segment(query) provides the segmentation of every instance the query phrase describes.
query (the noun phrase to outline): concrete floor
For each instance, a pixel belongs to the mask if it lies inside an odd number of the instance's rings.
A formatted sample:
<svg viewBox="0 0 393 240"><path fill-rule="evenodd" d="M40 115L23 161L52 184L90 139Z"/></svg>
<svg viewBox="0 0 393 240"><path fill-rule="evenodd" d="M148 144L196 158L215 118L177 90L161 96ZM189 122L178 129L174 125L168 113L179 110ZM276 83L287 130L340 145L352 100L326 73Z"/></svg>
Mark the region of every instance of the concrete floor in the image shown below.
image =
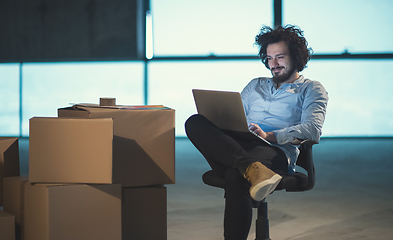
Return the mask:
<svg viewBox="0 0 393 240"><path fill-rule="evenodd" d="M267 198L269 206L270 232L271 239L290 240L346 240L350 239L363 240L393 240L393 138L370 138L332 139L326 138L313 148L317 177L316 187L310 191L299 193L289 193L279 190ZM167 185L168 193L168 240L192 240L207 239L214 240L223 239L223 213L224 207L223 190L204 185L201 180L201 175L210 168L208 164L188 140L180 138L176 140L176 185ZM28 174L28 139L20 139L21 157L21 175ZM256 239L253 225L248 239Z"/></svg>
<svg viewBox="0 0 393 240"><path fill-rule="evenodd" d="M270 239L291 240L320 240L329 239L342 240L352 239L389 240L393 239L393 139L332 139L326 138L313 148L317 177L316 187L309 192L295 193L278 191L267 198L269 210L270 230ZM205 185L201 182L201 176L209 167L203 158L187 139L177 139L176 144L176 185L168 185L168 240L223 239L222 235L223 211L224 207L223 190ZM255 231L253 225L248 239L255 239Z"/></svg>

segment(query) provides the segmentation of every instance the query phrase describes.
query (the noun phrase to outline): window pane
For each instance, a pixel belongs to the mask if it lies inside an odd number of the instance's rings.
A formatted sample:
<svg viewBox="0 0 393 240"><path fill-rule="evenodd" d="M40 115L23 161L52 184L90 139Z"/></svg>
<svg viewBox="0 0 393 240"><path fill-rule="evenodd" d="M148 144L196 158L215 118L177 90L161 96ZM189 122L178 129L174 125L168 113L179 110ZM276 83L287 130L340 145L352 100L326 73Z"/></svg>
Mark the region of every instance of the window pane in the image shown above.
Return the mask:
<svg viewBox="0 0 393 240"><path fill-rule="evenodd" d="M148 66L149 72L149 104L162 104L170 107L176 109L176 136L185 136L184 129L184 123L188 117L197 112L196 111L192 94L192 89L197 88L204 89L221 90L236 91L240 92L251 79L260 76L271 76L270 71L258 60L246 60L242 61L190 61L176 62L172 61L164 62L150 62Z"/></svg>
<svg viewBox="0 0 393 240"><path fill-rule="evenodd" d="M185 55L252 55L256 55L257 49L253 47L254 42L254 38L262 25L272 25L272 0L253 0L239 1L211 0L151 0L151 7L153 19L153 29L154 51L154 56Z"/></svg>
<svg viewBox="0 0 393 240"><path fill-rule="evenodd" d="M347 50L352 53L377 52L393 52L393 31L390 30L393 19L391 12L393 8L393 1L389 0L379 0L377 1L363 0L354 1L350 0L335 0L325 1L303 0L283 0L283 20L284 24L290 24L298 26L302 29L310 45L316 54L321 53L341 53Z"/></svg>
<svg viewBox="0 0 393 240"><path fill-rule="evenodd" d="M138 105L143 104L144 100L143 79L143 62L96 62L94 63L44 63L36 64L32 63L23 65L23 109L22 132L23 136L28 136L29 119L34 116L52 117L57 116L57 109L61 107L66 107L73 103L99 103L99 97L115 97L118 105Z"/></svg>
<svg viewBox="0 0 393 240"><path fill-rule="evenodd" d="M383 86L389 86L391 78L387 72L374 72L375 68L388 69L393 68L393 60L357 60L353 61L345 60L338 61L320 60L312 60L302 74L311 79L320 81L325 87L329 94L329 101L327 114L322 136L326 137L363 136L393 136L393 106L390 102L390 89ZM185 136L184 129L184 121L196 111L191 90L195 88L200 88L221 90L240 91L252 78L260 76L271 76L270 72L258 61L223 61L213 62L206 61L202 62L149 62L149 104L162 104L176 109L176 136Z"/></svg>
<svg viewBox="0 0 393 240"><path fill-rule="evenodd" d="M19 64L0 64L0 103L1 101L0 110L0 136L20 136L19 129Z"/></svg>
<svg viewBox="0 0 393 240"><path fill-rule="evenodd" d="M393 104L391 104L391 91L390 87L392 79L390 71L375 71L375 69L393 69L393 60L343 60L339 61L319 60L310 60L309 67L304 70L304 75L309 78L320 81L325 87L329 94L329 100L325 125L323 128L323 136L393 136Z"/></svg>

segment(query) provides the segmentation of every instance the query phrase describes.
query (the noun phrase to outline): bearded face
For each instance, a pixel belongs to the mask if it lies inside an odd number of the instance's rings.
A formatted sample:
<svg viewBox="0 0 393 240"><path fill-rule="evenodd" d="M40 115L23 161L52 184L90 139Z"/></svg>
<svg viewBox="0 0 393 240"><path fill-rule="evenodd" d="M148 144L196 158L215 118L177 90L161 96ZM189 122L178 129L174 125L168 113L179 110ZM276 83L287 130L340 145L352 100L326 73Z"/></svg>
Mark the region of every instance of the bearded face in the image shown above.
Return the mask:
<svg viewBox="0 0 393 240"><path fill-rule="evenodd" d="M276 84L280 85L290 79L290 78L294 73L296 70L292 64L288 65L290 66L282 66L271 68L272 76L273 76L273 80Z"/></svg>
<svg viewBox="0 0 393 240"><path fill-rule="evenodd" d="M275 43L269 44L267 47L267 56L268 64L272 73L273 81L279 85L285 82L291 82L292 80L296 80L297 76L297 72L292 61L287 44L282 41Z"/></svg>

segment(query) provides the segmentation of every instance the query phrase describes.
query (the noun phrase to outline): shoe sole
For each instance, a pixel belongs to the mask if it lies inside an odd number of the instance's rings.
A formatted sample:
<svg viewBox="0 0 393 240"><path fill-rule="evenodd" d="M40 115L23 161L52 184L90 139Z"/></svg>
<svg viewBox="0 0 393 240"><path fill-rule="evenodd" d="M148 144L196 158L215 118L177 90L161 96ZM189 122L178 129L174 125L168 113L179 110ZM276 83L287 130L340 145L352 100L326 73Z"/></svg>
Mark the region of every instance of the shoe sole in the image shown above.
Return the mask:
<svg viewBox="0 0 393 240"><path fill-rule="evenodd" d="M272 193L280 182L282 178L280 175L276 174L271 177L271 178L261 182L254 186L250 189L250 194L253 199L257 201L261 201L262 200L271 193Z"/></svg>

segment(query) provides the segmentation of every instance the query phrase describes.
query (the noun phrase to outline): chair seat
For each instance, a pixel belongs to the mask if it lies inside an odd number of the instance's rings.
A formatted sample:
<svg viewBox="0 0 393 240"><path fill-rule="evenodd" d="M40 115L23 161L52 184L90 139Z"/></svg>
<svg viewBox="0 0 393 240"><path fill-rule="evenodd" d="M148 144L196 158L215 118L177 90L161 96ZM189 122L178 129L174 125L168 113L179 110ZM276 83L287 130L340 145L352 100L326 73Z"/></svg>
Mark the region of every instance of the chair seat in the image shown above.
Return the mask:
<svg viewBox="0 0 393 240"><path fill-rule="evenodd" d="M282 179L276 189L277 190L296 191L303 191L304 187L308 184L308 176L304 174L299 172L296 172L290 175L286 175L282 176Z"/></svg>
<svg viewBox="0 0 393 240"><path fill-rule="evenodd" d="M277 190L298 191L303 191L302 189L307 185L308 181L308 177L304 174L299 172L295 172L294 174L281 176L283 177L276 189ZM221 188L224 188L225 184L225 180L222 178L218 176L211 170L209 170L203 174L202 179L204 183L210 186Z"/></svg>
<svg viewBox="0 0 393 240"><path fill-rule="evenodd" d="M211 170L210 170L206 172L205 172L202 177L203 182L207 185L220 188L224 188L225 186L225 182L224 178L222 178L218 176Z"/></svg>

